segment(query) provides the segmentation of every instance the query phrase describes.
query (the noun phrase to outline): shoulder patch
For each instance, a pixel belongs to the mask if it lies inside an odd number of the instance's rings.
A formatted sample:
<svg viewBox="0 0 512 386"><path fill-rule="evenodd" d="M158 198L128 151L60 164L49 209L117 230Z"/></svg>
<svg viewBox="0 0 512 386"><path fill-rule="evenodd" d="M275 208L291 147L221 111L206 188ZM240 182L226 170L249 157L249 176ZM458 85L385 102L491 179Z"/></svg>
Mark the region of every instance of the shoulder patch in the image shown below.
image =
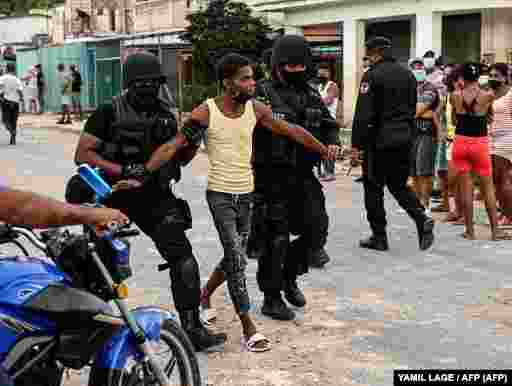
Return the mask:
<svg viewBox="0 0 512 386"><path fill-rule="evenodd" d="M360 88L360 92L361 94L365 94L369 92L370 86L368 82L364 81L363 83L362 81Z"/></svg>

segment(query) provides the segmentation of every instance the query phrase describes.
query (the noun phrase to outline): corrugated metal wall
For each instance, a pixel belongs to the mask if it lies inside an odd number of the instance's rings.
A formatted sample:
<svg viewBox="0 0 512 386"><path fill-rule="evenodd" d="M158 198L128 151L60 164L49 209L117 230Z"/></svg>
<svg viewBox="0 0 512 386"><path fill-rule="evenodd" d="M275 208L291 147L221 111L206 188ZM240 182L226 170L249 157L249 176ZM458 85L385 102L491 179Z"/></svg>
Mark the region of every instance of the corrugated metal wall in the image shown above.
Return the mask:
<svg viewBox="0 0 512 386"><path fill-rule="evenodd" d="M91 96L91 90L95 90L94 61L89 58L95 53L88 48L86 43L76 43L58 47L47 47L34 50L19 50L17 53L17 74L22 77L32 65L40 63L46 80L45 102L47 111L56 112L61 110L61 99L57 79L57 64L62 63L68 68L69 64L74 64L78 65L83 81L81 98L83 109L89 109L94 108L94 96Z"/></svg>

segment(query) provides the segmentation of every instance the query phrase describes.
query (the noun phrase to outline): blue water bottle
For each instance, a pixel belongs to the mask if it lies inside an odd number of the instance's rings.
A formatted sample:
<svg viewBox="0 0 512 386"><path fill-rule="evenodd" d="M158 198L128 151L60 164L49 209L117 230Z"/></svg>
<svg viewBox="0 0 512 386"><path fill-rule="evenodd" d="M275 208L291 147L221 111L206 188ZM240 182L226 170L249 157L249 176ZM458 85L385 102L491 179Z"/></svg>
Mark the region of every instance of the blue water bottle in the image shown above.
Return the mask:
<svg viewBox="0 0 512 386"><path fill-rule="evenodd" d="M99 174L97 170L94 169L87 164L81 164L78 169L78 173L81 177L93 190L99 200L105 199L109 197L112 193L112 189Z"/></svg>

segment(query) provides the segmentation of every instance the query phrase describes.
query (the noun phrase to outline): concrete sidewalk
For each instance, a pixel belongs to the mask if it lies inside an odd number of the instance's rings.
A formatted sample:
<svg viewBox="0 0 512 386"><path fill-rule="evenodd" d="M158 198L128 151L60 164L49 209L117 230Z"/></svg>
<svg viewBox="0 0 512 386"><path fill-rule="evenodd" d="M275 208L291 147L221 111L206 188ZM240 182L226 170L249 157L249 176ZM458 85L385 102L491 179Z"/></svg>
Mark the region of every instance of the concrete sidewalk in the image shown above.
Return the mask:
<svg viewBox="0 0 512 386"><path fill-rule="evenodd" d="M81 132L86 121L77 121L73 120L72 124L57 124L60 118L60 114L54 113L33 114L29 113L21 113L19 117L18 124L19 131L22 132L24 128L31 129L37 129L54 130L64 132L77 133L77 134Z"/></svg>

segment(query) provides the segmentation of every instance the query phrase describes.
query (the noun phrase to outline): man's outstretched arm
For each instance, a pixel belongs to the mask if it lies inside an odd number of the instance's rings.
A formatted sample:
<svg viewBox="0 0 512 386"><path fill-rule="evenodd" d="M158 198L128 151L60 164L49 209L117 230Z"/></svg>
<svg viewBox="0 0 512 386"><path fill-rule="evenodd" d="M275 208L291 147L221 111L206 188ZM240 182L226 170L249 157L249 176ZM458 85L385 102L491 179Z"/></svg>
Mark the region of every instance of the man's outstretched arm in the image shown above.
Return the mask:
<svg viewBox="0 0 512 386"><path fill-rule="evenodd" d="M53 226L61 226L85 224L98 225L105 225L111 222L124 223L128 221L127 217L117 210L105 208L89 208L65 203L30 192L8 189L3 189L0 193L0 221L17 225L24 225L43 228Z"/></svg>
<svg viewBox="0 0 512 386"><path fill-rule="evenodd" d="M153 172L157 170L165 163L174 158L179 150L189 146L198 146L202 137L202 133L208 124L209 116L208 106L204 103L192 111L191 116L184 124L182 132L180 132L170 141L159 146L152 155L149 161L145 164L145 168L150 172Z"/></svg>
<svg viewBox="0 0 512 386"><path fill-rule="evenodd" d="M321 154L324 158L328 158L328 148L314 137L314 136L302 127L297 125L290 124L283 120L277 120L273 118L272 111L270 107L256 100L254 103L256 115L261 126L271 130L273 133L285 136L303 145L310 150Z"/></svg>

